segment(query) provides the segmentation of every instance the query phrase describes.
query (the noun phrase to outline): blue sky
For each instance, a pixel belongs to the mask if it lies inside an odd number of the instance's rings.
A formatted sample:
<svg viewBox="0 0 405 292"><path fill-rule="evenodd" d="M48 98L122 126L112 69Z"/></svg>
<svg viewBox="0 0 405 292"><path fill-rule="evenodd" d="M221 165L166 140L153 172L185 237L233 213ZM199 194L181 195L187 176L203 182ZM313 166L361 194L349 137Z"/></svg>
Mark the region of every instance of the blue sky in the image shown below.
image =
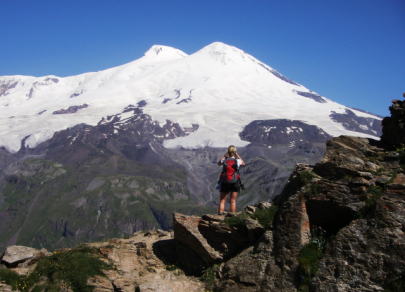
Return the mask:
<svg viewBox="0 0 405 292"><path fill-rule="evenodd" d="M125 0L70 0L12 1L0 0L1 41L0 46L0 75L28 75L35 76L54 75L62 77L102 70L127 63L139 58L154 44L171 46L190 54L217 40L242 49L291 79L324 96L342 104L386 116L392 99L402 99L402 94L405 90L405 0L399 0L251 0L149 0L145 1Z"/></svg>

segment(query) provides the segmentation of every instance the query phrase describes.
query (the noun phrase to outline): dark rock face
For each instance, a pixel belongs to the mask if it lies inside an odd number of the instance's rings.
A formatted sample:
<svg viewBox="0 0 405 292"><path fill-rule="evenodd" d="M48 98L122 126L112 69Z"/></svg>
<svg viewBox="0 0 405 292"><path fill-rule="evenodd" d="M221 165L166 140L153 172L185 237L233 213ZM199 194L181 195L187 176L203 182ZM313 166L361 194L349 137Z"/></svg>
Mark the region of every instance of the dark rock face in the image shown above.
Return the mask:
<svg viewBox="0 0 405 292"><path fill-rule="evenodd" d="M382 131L381 121L378 119L359 117L352 111L346 108L346 114L339 114L333 113L329 116L335 121L342 122L345 128L349 130L367 133L374 135L380 135Z"/></svg>
<svg viewBox="0 0 405 292"><path fill-rule="evenodd" d="M110 154L114 154L134 160L149 163L161 160L162 164L173 164L166 160L159 158L157 154L151 151L151 143L158 142L157 148L162 147L160 143L167 139L172 139L176 137L186 136L188 134L179 125L168 120L162 126L148 115L142 113L142 109L132 107L128 107L124 110L124 114L133 111L133 115L125 119L121 118L121 114L110 116L100 121L97 126L92 126L81 124L63 131L57 133L49 140L38 146L36 152L41 151L41 149L48 149L47 158L63 162L69 161L82 163L87 160L88 156L93 157L97 153L103 156ZM65 113L69 113L71 107L67 110L61 110Z"/></svg>
<svg viewBox="0 0 405 292"><path fill-rule="evenodd" d="M259 65L272 74L278 78L284 81L293 85L300 86L300 85L292 80L281 74L275 70L270 68L266 65L262 63L259 62L258 65Z"/></svg>
<svg viewBox="0 0 405 292"><path fill-rule="evenodd" d="M331 136L318 127L316 126L306 124L300 121L294 120L278 119L280 120L268 120L254 121L247 125L240 134L241 139L250 142L268 145L283 144L288 144L297 145L306 143L317 142L325 143L327 140L333 138Z"/></svg>
<svg viewBox="0 0 405 292"><path fill-rule="evenodd" d="M295 91L298 95L312 99L317 102L320 103L326 103L327 101L318 94L317 94L313 92L309 92Z"/></svg>
<svg viewBox="0 0 405 292"><path fill-rule="evenodd" d="M5 81L0 81L0 96L3 96L8 94L7 92L11 89L15 88L18 83L18 81L12 82L14 81L8 80L7 81L3 80Z"/></svg>
<svg viewBox="0 0 405 292"><path fill-rule="evenodd" d="M346 109L346 113L342 114L337 113L333 112L330 114L330 118L334 121L340 123L348 130L369 134L377 137L381 135L382 131L382 127L381 122L379 119L360 117L356 115L352 110Z"/></svg>
<svg viewBox="0 0 405 292"><path fill-rule="evenodd" d="M67 114L74 113L81 109L86 108L89 106L86 104L84 104L80 106L71 106L67 109L63 109L56 111L53 112L54 115L59 114Z"/></svg>
<svg viewBox="0 0 405 292"><path fill-rule="evenodd" d="M381 141L385 143L390 147L397 147L401 145L401 144L405 144L405 102L398 100L392 100L393 104L389 108L391 113L391 117L385 117L382 122L383 128L381 139ZM404 95L405 98L405 92Z"/></svg>

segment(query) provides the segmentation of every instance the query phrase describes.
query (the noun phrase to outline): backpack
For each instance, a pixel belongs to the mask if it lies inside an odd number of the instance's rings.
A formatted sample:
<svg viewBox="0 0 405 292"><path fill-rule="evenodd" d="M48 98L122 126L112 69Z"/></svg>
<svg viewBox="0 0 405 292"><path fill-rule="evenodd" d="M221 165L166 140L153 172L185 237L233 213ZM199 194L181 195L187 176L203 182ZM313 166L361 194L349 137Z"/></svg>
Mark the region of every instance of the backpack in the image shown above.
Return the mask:
<svg viewBox="0 0 405 292"><path fill-rule="evenodd" d="M222 183L236 183L240 178L238 172L238 166L236 158L226 157L223 163L223 169L220 176L220 179Z"/></svg>

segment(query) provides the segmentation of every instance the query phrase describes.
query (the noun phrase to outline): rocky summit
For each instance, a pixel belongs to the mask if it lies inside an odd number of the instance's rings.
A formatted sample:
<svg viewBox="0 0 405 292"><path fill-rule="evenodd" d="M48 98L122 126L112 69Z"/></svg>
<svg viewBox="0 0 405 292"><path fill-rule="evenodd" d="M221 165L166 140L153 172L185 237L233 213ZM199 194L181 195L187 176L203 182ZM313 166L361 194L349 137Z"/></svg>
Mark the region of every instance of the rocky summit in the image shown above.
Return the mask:
<svg viewBox="0 0 405 292"><path fill-rule="evenodd" d="M358 137L342 136L327 141L324 158L315 165L297 164L282 191L271 203L264 202L246 207L243 212L218 215L208 214L200 217L173 213L173 231L156 230L136 233L126 238L80 245L73 249L56 250L52 253L15 246L8 247L2 256L0 274L0 290L5 291L47 291L53 289L63 291L84 291L91 288L95 291L326 291L405 291L405 150L403 129L404 113L401 102L393 101L390 119L384 119L382 141ZM81 271L79 277L74 271Z"/></svg>

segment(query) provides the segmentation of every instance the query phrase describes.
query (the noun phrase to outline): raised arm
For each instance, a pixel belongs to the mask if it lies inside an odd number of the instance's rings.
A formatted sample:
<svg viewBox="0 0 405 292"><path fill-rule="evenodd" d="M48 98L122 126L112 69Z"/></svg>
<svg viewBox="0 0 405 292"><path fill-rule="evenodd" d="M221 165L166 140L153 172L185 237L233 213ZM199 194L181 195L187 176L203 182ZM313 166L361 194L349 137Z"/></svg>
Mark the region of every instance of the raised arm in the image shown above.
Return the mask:
<svg viewBox="0 0 405 292"><path fill-rule="evenodd" d="M224 164L221 162L221 161L228 157L228 152L226 152L226 154L218 161L218 165L220 166Z"/></svg>
<svg viewBox="0 0 405 292"><path fill-rule="evenodd" d="M237 152L235 155L238 159L242 160L241 161L241 166L245 166L245 164L243 160L239 155Z"/></svg>

